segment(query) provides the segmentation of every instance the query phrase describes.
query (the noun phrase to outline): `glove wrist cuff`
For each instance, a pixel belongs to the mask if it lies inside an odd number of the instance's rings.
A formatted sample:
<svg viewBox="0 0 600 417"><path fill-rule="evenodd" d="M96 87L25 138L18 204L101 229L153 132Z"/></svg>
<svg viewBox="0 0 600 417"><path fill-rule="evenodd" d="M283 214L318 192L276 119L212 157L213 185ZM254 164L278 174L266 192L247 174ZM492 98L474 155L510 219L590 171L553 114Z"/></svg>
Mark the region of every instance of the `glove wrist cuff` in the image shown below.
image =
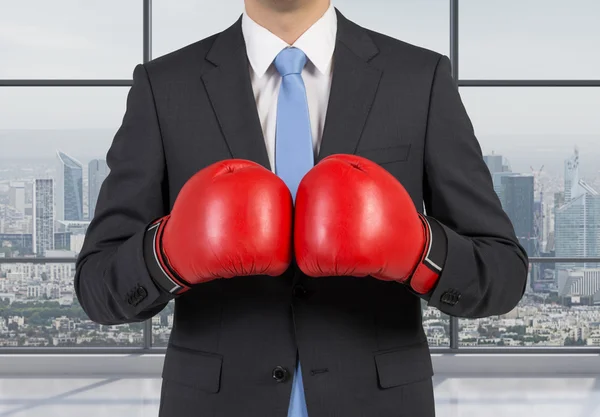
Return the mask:
<svg viewBox="0 0 600 417"><path fill-rule="evenodd" d="M153 222L148 228L144 237L144 256L150 275L156 284L166 291L175 295L180 294L190 289L190 285L182 278L176 272L170 264L162 246L162 236L169 218L170 217L166 216Z"/></svg>
<svg viewBox="0 0 600 417"><path fill-rule="evenodd" d="M419 213L420 220L422 221L425 235L425 245L423 255L409 281L409 284L413 290L420 294L425 294L431 291L437 283L442 273L447 253L447 240L445 232L440 224L434 219L430 220Z"/></svg>

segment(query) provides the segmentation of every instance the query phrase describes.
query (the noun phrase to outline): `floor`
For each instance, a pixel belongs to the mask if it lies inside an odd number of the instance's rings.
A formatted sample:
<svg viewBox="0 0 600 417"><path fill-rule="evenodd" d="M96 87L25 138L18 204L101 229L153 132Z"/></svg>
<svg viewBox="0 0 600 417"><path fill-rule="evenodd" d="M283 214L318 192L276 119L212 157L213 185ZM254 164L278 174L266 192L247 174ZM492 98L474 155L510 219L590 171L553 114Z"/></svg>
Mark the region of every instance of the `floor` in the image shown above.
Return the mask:
<svg viewBox="0 0 600 417"><path fill-rule="evenodd" d="M451 378L435 377L435 384L437 417L539 417L600 417L600 380L593 378L563 378L559 379L525 378L514 379L508 378L485 379L477 378ZM72 416L99 417L151 417L157 415L160 383L159 379L0 379L0 417L68 417Z"/></svg>

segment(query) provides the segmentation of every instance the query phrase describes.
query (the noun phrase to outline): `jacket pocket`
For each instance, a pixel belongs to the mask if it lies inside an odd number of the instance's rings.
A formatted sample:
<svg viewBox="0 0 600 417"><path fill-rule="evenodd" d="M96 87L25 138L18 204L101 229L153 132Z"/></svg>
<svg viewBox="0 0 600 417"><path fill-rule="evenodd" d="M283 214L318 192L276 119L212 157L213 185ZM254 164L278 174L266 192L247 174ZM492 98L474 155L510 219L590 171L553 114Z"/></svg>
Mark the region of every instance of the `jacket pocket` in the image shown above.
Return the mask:
<svg viewBox="0 0 600 417"><path fill-rule="evenodd" d="M378 380L380 388L389 388L416 382L433 377L433 367L427 343L421 343L414 345L406 346L395 350L378 353L375 354L375 363L377 371Z"/></svg>
<svg viewBox="0 0 600 417"><path fill-rule="evenodd" d="M379 164L383 164L406 161L409 156L411 145L403 145L371 149L357 150L356 154Z"/></svg>
<svg viewBox="0 0 600 417"><path fill-rule="evenodd" d="M173 382L191 388L211 393L215 393L219 392L222 366L222 357L221 355L184 348L172 345L167 348L162 375L164 381Z"/></svg>

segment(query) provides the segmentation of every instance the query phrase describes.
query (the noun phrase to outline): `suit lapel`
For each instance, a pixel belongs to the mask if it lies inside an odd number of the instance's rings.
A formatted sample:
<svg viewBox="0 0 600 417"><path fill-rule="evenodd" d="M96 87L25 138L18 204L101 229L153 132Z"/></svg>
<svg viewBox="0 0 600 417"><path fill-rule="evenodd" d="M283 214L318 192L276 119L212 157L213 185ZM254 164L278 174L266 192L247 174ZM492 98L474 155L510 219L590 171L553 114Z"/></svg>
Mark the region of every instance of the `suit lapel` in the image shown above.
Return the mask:
<svg viewBox="0 0 600 417"><path fill-rule="evenodd" d="M376 94L382 71L368 63L379 51L368 35L365 30L346 19L337 9L338 29L336 45L333 60L333 77L328 107L321 146L317 162L329 155L340 153L354 154L356 150L361 134Z"/></svg>
<svg viewBox="0 0 600 417"><path fill-rule="evenodd" d="M231 153L234 158L251 160L271 169L253 92L250 77L246 50L242 32L240 19L232 26L217 37L206 59L217 66L203 75L202 79L222 131Z"/></svg>

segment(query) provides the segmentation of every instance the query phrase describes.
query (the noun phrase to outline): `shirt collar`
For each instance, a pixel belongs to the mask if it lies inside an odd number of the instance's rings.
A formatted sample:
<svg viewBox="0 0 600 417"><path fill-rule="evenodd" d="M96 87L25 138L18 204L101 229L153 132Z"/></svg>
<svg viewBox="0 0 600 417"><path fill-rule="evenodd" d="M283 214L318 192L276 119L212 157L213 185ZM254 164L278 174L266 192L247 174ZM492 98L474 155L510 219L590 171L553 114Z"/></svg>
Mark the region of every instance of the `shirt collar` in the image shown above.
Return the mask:
<svg viewBox="0 0 600 417"><path fill-rule="evenodd" d="M335 44L337 32L337 18L334 7L330 5L324 15L316 22L292 45L302 50L308 58L322 74L328 74L330 70ZM260 77L265 73L280 51L290 46L284 41L254 21L244 12L242 19L242 29L249 61L255 73Z"/></svg>

